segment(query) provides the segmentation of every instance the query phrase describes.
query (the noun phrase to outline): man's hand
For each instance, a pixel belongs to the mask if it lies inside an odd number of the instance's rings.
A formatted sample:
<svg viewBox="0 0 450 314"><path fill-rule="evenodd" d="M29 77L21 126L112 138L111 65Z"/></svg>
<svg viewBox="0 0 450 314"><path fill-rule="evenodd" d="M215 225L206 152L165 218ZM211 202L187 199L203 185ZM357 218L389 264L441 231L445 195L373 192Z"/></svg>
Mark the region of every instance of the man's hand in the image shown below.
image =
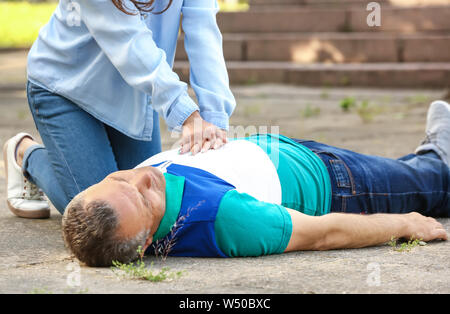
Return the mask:
<svg viewBox="0 0 450 314"><path fill-rule="evenodd" d="M180 153L183 154L190 151L194 155L201 151L204 152L210 149L217 149L227 143L227 138L226 131L220 129L214 125L202 119L198 111L196 111L184 122L182 130L182 136Z"/></svg>
<svg viewBox="0 0 450 314"><path fill-rule="evenodd" d="M436 219L424 216L416 212L414 212L405 215L407 225L406 234L404 238L409 239L420 239L424 241L429 241L437 239L447 240L448 236L442 224L437 221Z"/></svg>

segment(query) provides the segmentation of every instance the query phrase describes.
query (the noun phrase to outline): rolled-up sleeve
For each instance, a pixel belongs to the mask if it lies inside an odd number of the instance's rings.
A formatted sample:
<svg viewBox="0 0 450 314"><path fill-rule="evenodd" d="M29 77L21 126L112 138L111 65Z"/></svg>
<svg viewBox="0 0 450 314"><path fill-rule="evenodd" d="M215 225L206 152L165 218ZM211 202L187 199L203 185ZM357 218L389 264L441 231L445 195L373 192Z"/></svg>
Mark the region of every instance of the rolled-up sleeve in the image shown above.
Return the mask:
<svg viewBox="0 0 450 314"><path fill-rule="evenodd" d="M201 115L203 119L223 129L228 129L229 125L229 119L235 108L236 102L234 97L229 87L229 79L223 54L222 37L216 21L216 15L219 10L219 8L216 0L184 0L182 10L182 27L185 34L184 41L185 48L190 64L190 84L196 94Z"/></svg>
<svg viewBox="0 0 450 314"><path fill-rule="evenodd" d="M141 19L140 15L127 15L116 8L111 0L79 0L81 19L99 46L127 83L131 86L150 95L153 107L166 121L169 129L179 128L190 115L200 109L187 93L187 84L182 82L167 62L164 50L158 48L152 36L152 32ZM130 3L125 2L128 8L132 7Z"/></svg>

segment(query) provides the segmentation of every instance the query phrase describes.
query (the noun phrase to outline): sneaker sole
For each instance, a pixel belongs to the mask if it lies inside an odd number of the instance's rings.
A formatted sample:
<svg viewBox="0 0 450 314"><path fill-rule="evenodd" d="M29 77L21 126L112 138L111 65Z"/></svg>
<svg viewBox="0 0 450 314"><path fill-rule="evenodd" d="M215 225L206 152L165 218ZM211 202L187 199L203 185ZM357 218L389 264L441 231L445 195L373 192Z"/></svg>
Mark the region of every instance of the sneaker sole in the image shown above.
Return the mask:
<svg viewBox="0 0 450 314"><path fill-rule="evenodd" d="M45 219L50 217L50 209L45 209L30 211L19 209L12 206L8 199L6 202L7 202L8 207L12 213L19 217L23 218L34 219ZM3 149L3 154L5 170L6 178L6 192L8 188L8 175L7 154L7 148L9 141L9 140L4 144Z"/></svg>

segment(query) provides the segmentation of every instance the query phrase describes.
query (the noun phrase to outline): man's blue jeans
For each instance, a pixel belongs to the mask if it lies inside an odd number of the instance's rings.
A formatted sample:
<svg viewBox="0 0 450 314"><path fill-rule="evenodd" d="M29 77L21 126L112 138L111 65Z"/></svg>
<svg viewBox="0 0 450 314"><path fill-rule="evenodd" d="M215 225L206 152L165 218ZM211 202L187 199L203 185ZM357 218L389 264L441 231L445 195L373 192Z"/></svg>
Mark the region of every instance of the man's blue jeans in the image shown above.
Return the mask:
<svg viewBox="0 0 450 314"><path fill-rule="evenodd" d="M104 179L109 174L119 170L131 169L151 156L161 151L161 143L159 129L159 119L155 112L154 121L153 139L151 142L135 140L121 133L98 120L67 99L29 82L27 87L28 101L33 118L44 145L37 145L29 148L25 154L22 167L26 176L41 188L59 212L63 213L66 206L74 196L80 192Z"/></svg>
<svg viewBox="0 0 450 314"><path fill-rule="evenodd" d="M296 141L312 150L323 160L329 172L332 186L332 212L363 213L367 214L378 213L406 213L415 211L427 216L438 217L450 217L450 169L433 151L423 155L408 155L397 160L375 156L369 156L311 141L297 140Z"/></svg>

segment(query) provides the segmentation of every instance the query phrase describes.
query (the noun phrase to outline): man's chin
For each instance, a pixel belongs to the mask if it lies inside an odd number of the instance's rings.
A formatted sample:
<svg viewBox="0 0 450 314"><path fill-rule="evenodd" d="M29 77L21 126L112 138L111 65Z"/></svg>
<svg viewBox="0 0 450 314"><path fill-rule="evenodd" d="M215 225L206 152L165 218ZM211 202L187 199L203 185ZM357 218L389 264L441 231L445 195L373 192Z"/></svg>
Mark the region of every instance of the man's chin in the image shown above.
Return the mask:
<svg viewBox="0 0 450 314"><path fill-rule="evenodd" d="M157 189L159 191L164 194L165 194L166 181L162 171L157 168L153 167L149 167L151 172L152 172L153 186L155 186Z"/></svg>

